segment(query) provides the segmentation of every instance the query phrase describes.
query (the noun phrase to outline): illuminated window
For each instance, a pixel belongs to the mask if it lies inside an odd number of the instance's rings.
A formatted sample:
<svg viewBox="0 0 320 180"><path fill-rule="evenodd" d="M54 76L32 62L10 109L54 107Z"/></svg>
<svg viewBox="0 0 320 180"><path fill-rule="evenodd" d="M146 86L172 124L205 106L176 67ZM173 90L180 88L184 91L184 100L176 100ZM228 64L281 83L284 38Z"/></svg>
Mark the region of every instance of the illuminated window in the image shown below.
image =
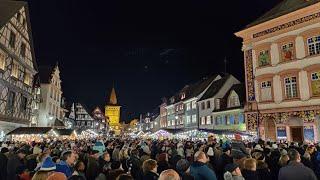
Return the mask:
<svg viewBox="0 0 320 180"><path fill-rule="evenodd" d="M288 61L293 60L294 56L294 43L292 42L290 42L281 46L281 50L282 60L284 61Z"/></svg>
<svg viewBox="0 0 320 180"><path fill-rule="evenodd" d="M307 41L309 53L310 57L311 55L315 55L320 54L320 35L318 36L316 36L308 38Z"/></svg>
<svg viewBox="0 0 320 180"><path fill-rule="evenodd" d="M228 101L228 107L236 107L240 106L239 98L236 92L234 91L232 91L229 96Z"/></svg>
<svg viewBox="0 0 320 180"><path fill-rule="evenodd" d="M312 94L316 96L319 96L320 94L320 71L316 72L313 72L311 75L311 82Z"/></svg>
<svg viewBox="0 0 320 180"><path fill-rule="evenodd" d="M196 123L197 121L197 115L192 115L192 123Z"/></svg>
<svg viewBox="0 0 320 180"><path fill-rule="evenodd" d="M196 109L196 101L192 101L192 109Z"/></svg>
<svg viewBox="0 0 320 180"><path fill-rule="evenodd" d="M270 55L269 50L264 50L259 52L258 61L259 67L265 66L270 64Z"/></svg>
<svg viewBox="0 0 320 180"><path fill-rule="evenodd" d="M263 81L265 82L261 82L261 101L268 101L272 100L272 85L271 81Z"/></svg>
<svg viewBox="0 0 320 180"><path fill-rule="evenodd" d="M19 72L18 65L14 63L13 62L11 74L13 77L18 78L18 70Z"/></svg>
<svg viewBox="0 0 320 180"><path fill-rule="evenodd" d="M175 120L172 120L172 126L176 125L175 124Z"/></svg>
<svg viewBox="0 0 320 180"><path fill-rule="evenodd" d="M295 77L288 77L284 79L285 83L285 91L286 97L287 99L294 98L298 97L297 80L297 78Z"/></svg>
<svg viewBox="0 0 320 180"><path fill-rule="evenodd" d="M186 104L186 109L187 111L191 109L191 104L189 103Z"/></svg>
<svg viewBox="0 0 320 180"><path fill-rule="evenodd" d="M5 55L1 53L0 54L0 69L5 70Z"/></svg>
<svg viewBox="0 0 320 180"><path fill-rule="evenodd" d="M211 123L211 116L207 116L206 120L206 124L210 125Z"/></svg>
<svg viewBox="0 0 320 180"><path fill-rule="evenodd" d="M206 121L206 117L201 117L201 124L204 125L205 125Z"/></svg>
<svg viewBox="0 0 320 180"><path fill-rule="evenodd" d="M170 126L171 126L171 121L169 120L167 120L167 125Z"/></svg>
<svg viewBox="0 0 320 180"><path fill-rule="evenodd" d="M185 99L185 93L182 93L181 96L181 100Z"/></svg>
<svg viewBox="0 0 320 180"><path fill-rule="evenodd" d="M215 106L216 108L214 109L220 109L220 99L215 99Z"/></svg>
<svg viewBox="0 0 320 180"><path fill-rule="evenodd" d="M28 85L31 85L31 77L29 73L25 72L24 77L24 83Z"/></svg>
<svg viewBox="0 0 320 180"><path fill-rule="evenodd" d="M191 116L186 116L186 124L190 124L191 122Z"/></svg>

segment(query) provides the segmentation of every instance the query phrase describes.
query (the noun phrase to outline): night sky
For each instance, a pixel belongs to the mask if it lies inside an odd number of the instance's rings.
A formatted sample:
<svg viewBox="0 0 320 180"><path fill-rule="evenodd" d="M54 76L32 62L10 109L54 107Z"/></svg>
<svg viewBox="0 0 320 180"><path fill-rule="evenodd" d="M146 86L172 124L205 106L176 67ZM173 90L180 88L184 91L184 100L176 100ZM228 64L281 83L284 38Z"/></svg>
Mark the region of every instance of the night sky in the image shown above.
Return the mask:
<svg viewBox="0 0 320 180"><path fill-rule="evenodd" d="M219 1L215 0L171 1L141 1L101 0L91 1L69 0L28 0L30 12L36 58L39 66L48 65L54 65L57 60L60 65L63 91L68 103L75 101L84 103L90 110L97 106L103 107L106 103L113 84L115 85L118 101L122 106L122 120L129 120L154 109L161 103L161 98L172 95L188 83L192 83L208 75L224 71L224 57L228 60L227 71L243 81L243 55L241 49L241 39L236 38L233 33L242 29L248 24L276 5L281 0L229 0Z"/></svg>

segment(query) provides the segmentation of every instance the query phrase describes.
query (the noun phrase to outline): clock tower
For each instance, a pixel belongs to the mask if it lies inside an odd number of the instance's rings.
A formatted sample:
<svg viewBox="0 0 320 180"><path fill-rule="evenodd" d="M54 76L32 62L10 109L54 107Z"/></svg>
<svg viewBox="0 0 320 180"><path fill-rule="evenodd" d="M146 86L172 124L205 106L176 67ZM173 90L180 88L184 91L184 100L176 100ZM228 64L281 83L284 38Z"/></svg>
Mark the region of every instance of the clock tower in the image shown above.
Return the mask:
<svg viewBox="0 0 320 180"><path fill-rule="evenodd" d="M116 94L114 87L113 86L110 96L109 101L105 107L105 115L109 123L110 130L114 131L117 136L118 134L119 136L121 127L120 120L120 110L121 106L118 104Z"/></svg>

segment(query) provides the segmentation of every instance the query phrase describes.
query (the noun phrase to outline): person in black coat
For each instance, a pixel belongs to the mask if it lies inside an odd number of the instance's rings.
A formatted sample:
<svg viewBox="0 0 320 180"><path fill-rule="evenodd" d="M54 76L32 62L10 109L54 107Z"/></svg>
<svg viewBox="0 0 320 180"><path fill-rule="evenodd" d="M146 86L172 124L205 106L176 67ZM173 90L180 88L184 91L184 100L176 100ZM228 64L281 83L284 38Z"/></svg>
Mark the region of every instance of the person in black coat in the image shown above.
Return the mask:
<svg viewBox="0 0 320 180"><path fill-rule="evenodd" d="M142 166L143 170L143 178L141 179L146 180L157 180L159 176L157 173L157 163L156 161L152 159L149 159L144 161Z"/></svg>
<svg viewBox="0 0 320 180"><path fill-rule="evenodd" d="M245 179L246 180L259 180L259 178L258 174L256 170L257 165L256 164L256 160L252 158L251 158L244 160L244 171L243 169L242 174Z"/></svg>
<svg viewBox="0 0 320 180"><path fill-rule="evenodd" d="M6 172L7 167L7 163L8 159L6 155L5 155L8 151L9 150L5 147L4 146L1 150L0 155L0 178L1 180L5 180L7 177L7 170Z"/></svg>

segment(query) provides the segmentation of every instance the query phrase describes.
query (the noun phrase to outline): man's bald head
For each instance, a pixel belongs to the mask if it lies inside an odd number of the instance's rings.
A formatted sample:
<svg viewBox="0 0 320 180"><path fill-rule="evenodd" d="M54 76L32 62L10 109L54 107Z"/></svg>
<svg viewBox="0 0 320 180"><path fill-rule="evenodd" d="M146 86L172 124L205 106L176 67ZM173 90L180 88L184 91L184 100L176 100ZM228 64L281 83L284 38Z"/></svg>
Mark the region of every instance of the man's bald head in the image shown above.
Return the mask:
<svg viewBox="0 0 320 180"><path fill-rule="evenodd" d="M159 179L160 180L180 180L180 176L179 175L176 171L172 169L169 169L164 171L160 174Z"/></svg>

